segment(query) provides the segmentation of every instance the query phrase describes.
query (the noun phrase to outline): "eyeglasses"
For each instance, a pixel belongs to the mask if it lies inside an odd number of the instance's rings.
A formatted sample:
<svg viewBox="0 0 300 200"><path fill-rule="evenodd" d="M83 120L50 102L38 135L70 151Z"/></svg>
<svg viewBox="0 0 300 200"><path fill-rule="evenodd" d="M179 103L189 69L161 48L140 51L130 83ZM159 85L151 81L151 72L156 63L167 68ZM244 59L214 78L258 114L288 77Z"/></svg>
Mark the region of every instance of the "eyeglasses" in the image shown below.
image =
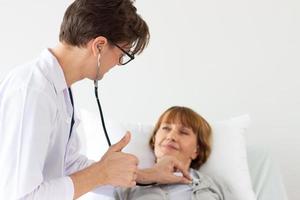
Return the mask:
<svg viewBox="0 0 300 200"><path fill-rule="evenodd" d="M120 56L119 61L119 65L125 65L127 64L135 58L134 54L132 54L126 51L121 47L115 43L111 43L114 45L122 51L124 53Z"/></svg>

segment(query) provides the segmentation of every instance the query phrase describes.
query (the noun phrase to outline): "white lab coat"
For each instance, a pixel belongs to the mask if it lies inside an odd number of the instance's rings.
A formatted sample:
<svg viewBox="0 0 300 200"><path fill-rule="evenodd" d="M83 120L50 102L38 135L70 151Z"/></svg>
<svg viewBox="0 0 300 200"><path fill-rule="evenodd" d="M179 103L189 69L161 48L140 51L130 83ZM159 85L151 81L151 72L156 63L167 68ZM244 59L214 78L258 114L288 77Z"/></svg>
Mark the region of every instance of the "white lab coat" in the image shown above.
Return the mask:
<svg viewBox="0 0 300 200"><path fill-rule="evenodd" d="M75 112L75 122L70 140L69 133L71 124L72 108L63 72L57 60L49 50L44 50L40 56L35 60L25 65L17 67L2 80L0 86L0 195L0 199L32 199L47 200L45 199L66 200L73 199L74 189L72 181L68 175L86 167L93 162L78 153L79 149L78 137L76 133L76 128L79 122Z"/></svg>

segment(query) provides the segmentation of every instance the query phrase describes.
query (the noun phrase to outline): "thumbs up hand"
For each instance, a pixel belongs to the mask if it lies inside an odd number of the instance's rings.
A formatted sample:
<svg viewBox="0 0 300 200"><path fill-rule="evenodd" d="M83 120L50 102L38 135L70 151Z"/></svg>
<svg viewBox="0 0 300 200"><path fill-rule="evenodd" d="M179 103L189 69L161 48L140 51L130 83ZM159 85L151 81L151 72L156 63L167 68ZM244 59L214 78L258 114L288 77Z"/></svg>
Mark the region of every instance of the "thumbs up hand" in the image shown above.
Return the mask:
<svg viewBox="0 0 300 200"><path fill-rule="evenodd" d="M128 131L125 136L121 140L115 144L111 146L101 159L101 160L96 163L98 170L99 176L101 176L102 181L108 185L126 187L132 187L136 185L138 160L136 156L129 154L121 152L123 148L127 146L130 141L131 135Z"/></svg>
<svg viewBox="0 0 300 200"><path fill-rule="evenodd" d="M130 132L126 132L125 136L118 142L112 145L107 152L107 153L110 152L118 152L122 151L123 147L124 149L130 141L131 137L131 133Z"/></svg>

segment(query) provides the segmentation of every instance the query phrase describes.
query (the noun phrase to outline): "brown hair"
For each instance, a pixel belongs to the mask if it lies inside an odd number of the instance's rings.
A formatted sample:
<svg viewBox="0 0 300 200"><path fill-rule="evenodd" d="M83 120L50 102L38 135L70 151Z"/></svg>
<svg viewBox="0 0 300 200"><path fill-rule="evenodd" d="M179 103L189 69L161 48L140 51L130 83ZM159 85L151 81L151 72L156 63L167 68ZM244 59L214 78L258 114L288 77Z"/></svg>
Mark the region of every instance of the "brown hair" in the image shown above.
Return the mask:
<svg viewBox="0 0 300 200"><path fill-rule="evenodd" d="M64 16L60 31L59 38L60 42L65 42L70 45L81 47L86 45L90 40L99 36L105 36L110 42L115 43L126 42L126 44L132 45L134 55L135 53L141 53L148 43L150 35L146 22L136 13L136 9L133 5L133 0L75 0L67 9Z"/></svg>
<svg viewBox="0 0 300 200"><path fill-rule="evenodd" d="M195 169L199 169L207 160L211 152L211 137L212 133L211 128L208 122L201 116L190 108L184 107L175 106L166 110L160 117L155 126L151 137L149 143L152 150L154 150L155 135L158 130L162 122L172 123L180 121L182 125L191 128L197 137L198 152L198 156L191 162L191 168Z"/></svg>

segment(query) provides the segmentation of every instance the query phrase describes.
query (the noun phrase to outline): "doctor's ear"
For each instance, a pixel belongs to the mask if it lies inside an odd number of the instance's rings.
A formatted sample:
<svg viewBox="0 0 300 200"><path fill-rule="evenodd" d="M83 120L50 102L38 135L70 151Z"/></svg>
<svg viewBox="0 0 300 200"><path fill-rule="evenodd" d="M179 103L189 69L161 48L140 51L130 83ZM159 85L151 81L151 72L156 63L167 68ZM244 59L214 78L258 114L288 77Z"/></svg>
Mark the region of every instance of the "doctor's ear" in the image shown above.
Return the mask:
<svg viewBox="0 0 300 200"><path fill-rule="evenodd" d="M107 39L105 37L101 36L100 36L96 38L91 41L92 54L93 53L96 57L99 54L108 43Z"/></svg>

